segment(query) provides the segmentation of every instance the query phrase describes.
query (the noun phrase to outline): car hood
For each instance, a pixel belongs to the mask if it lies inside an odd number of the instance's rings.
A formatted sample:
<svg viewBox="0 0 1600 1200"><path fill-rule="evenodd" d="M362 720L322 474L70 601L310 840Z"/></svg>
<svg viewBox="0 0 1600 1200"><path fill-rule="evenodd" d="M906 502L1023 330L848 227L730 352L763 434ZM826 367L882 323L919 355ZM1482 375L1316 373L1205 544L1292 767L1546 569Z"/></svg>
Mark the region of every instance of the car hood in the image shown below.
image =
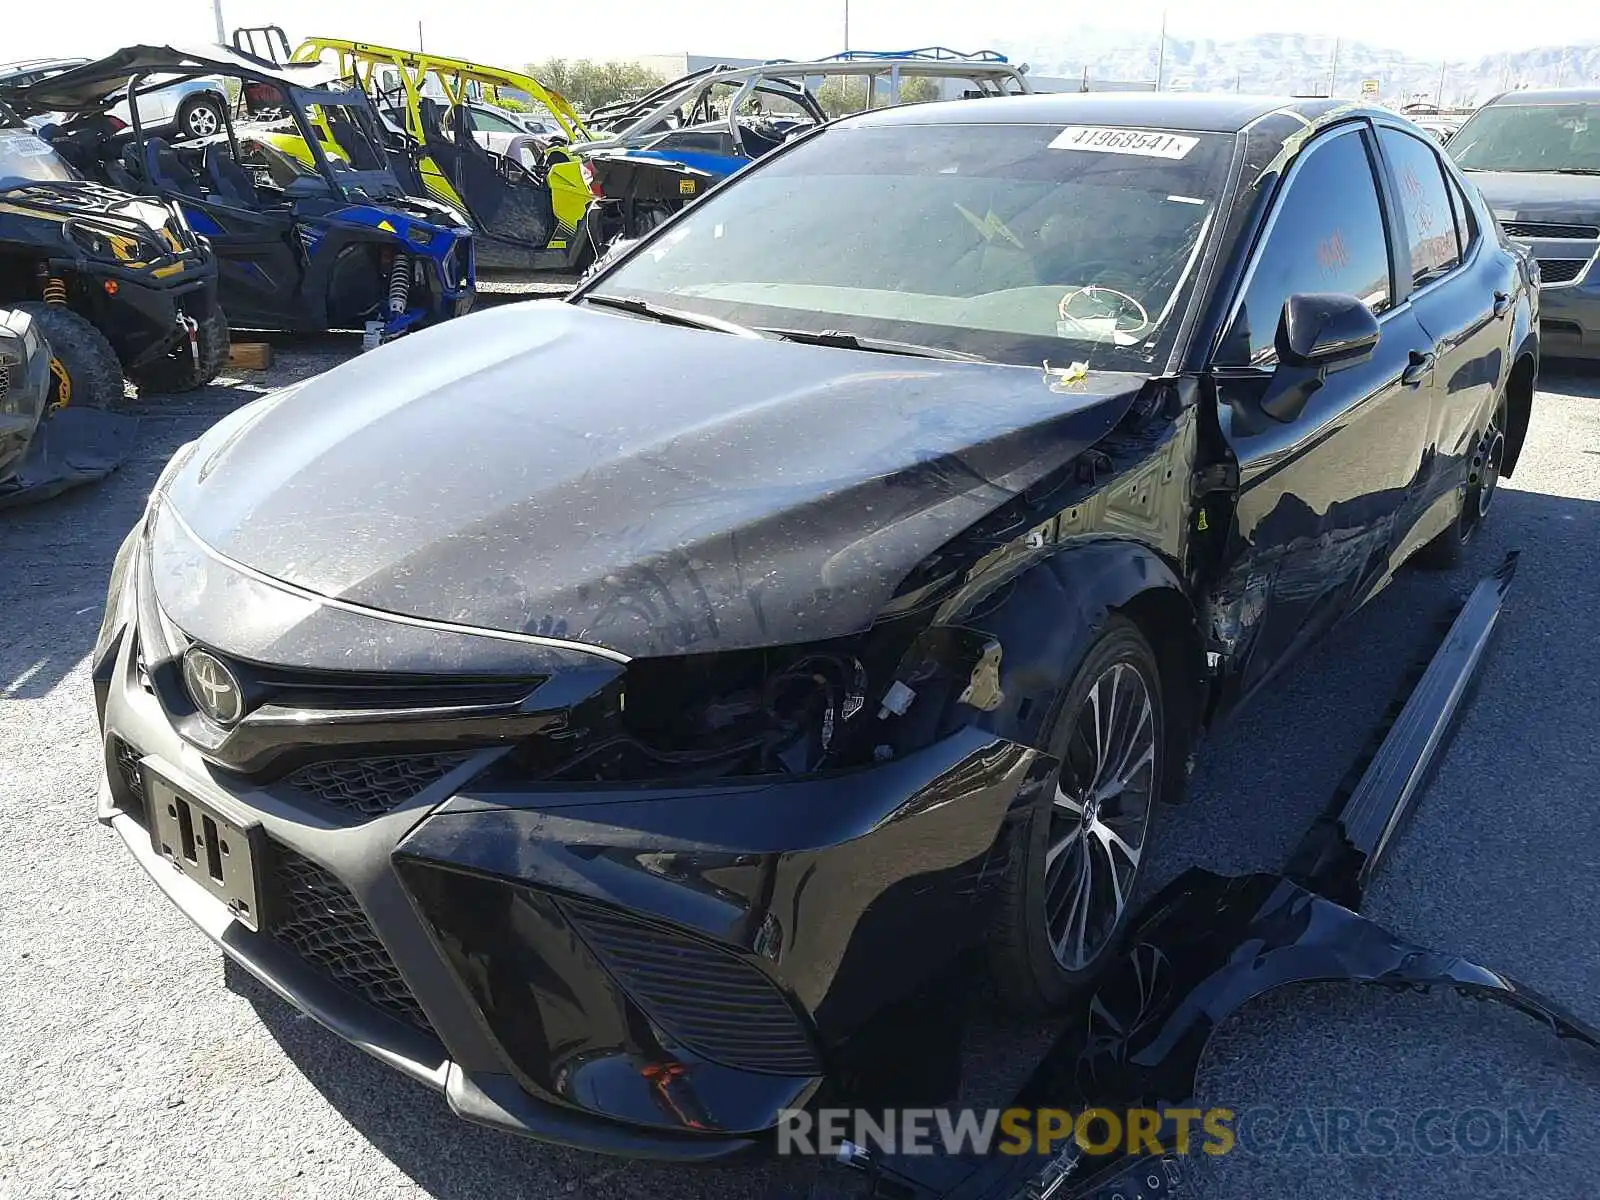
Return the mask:
<svg viewBox="0 0 1600 1200"><path fill-rule="evenodd" d="M1472 171L1467 174L1501 221L1538 221L1559 223L1600 224L1600 176L1566 175L1553 173Z"/></svg>
<svg viewBox="0 0 1600 1200"><path fill-rule="evenodd" d="M1050 383L1039 369L892 356L678 328L554 301L495 308L418 333L241 410L211 430L167 486L166 499L200 541L230 560L328 598L407 616L582 641L633 656L742 648L827 638L866 628L915 565L958 533L1106 435L1134 402L1142 377L1093 373L1080 384Z"/></svg>

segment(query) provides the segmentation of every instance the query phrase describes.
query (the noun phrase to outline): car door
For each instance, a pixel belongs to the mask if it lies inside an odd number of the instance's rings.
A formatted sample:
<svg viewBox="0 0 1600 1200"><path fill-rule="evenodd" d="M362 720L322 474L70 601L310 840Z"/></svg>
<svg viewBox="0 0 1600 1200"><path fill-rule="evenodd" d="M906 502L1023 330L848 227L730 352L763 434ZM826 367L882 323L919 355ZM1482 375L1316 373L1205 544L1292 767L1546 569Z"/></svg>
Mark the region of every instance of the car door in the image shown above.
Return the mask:
<svg viewBox="0 0 1600 1200"><path fill-rule="evenodd" d="M1283 174L1269 215L1251 257L1211 365L1221 430L1237 462L1240 483L1225 550L1226 566L1214 608L1242 692L1256 688L1339 617L1386 583L1397 524L1413 490L1428 439L1431 406L1423 391L1432 375L1425 355L1432 343L1406 299L1410 280L1397 274L1371 128L1364 120L1336 127L1310 140ZM1285 303L1293 294L1342 293L1359 298L1377 316L1379 340L1366 360L1329 373L1290 420L1273 417L1261 407L1281 370L1276 335Z"/></svg>
<svg viewBox="0 0 1600 1200"><path fill-rule="evenodd" d="M1431 407L1428 456L1396 555L1401 558L1427 542L1455 518L1457 498L1489 412L1509 373L1515 282L1513 264L1483 250L1483 238L1459 184L1432 145L1400 127L1379 124L1378 143L1386 169L1385 179L1400 226L1401 258L1412 277L1411 304L1421 325L1433 340L1434 376L1428 390Z"/></svg>

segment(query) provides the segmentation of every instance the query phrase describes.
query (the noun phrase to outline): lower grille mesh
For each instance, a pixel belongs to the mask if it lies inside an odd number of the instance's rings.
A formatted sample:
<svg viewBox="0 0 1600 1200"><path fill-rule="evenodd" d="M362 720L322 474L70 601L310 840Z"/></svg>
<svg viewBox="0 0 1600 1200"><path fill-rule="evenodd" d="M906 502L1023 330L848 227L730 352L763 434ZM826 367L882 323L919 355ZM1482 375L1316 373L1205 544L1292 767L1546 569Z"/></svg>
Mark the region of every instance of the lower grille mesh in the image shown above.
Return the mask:
<svg viewBox="0 0 1600 1200"><path fill-rule="evenodd" d="M1539 259L1541 281L1546 284L1570 282L1579 276L1586 265L1586 260L1568 259Z"/></svg>
<svg viewBox="0 0 1600 1200"><path fill-rule="evenodd" d="M799 1018L777 987L759 971L730 954L695 938L661 927L644 925L610 909L582 901L562 899L560 905L588 945L631 998L670 1036L704 1058L738 1069L775 1075L808 1076L819 1074L819 1065Z"/></svg>
<svg viewBox="0 0 1600 1200"><path fill-rule="evenodd" d="M126 742L120 738L113 738L113 750L117 768L127 792L136 801L140 811L136 814L141 821L145 819L144 808L146 802L139 754Z"/></svg>
<svg viewBox="0 0 1600 1200"><path fill-rule="evenodd" d="M289 786L366 818L381 816L403 805L468 759L469 753L436 753L430 754L339 760L309 765L290 775L286 781Z"/></svg>
<svg viewBox="0 0 1600 1200"><path fill-rule="evenodd" d="M431 1032L429 1022L350 891L324 868L285 846L273 844L277 907L270 934L332 978L335 982L418 1029Z"/></svg>

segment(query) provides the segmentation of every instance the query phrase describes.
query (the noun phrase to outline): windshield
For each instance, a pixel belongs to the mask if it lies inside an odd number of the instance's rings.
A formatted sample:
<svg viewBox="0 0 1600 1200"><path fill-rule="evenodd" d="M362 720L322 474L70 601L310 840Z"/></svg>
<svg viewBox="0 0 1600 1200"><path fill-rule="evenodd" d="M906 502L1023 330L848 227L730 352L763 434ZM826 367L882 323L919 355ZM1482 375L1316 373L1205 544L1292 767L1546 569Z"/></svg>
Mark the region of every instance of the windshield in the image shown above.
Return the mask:
<svg viewBox="0 0 1600 1200"><path fill-rule="evenodd" d="M295 98L307 126L316 136L339 190L348 199L376 199L397 196L401 190L390 166L374 112L363 92L351 82L346 81L317 89L296 89Z"/></svg>
<svg viewBox="0 0 1600 1200"><path fill-rule="evenodd" d="M0 189L9 189L30 183L71 181L80 177L46 142L24 129L0 128Z"/></svg>
<svg viewBox="0 0 1600 1200"><path fill-rule="evenodd" d="M1600 101L1545 104L1496 104L1481 109L1449 140L1449 151L1464 170L1532 172L1568 170L1600 172Z"/></svg>
<svg viewBox="0 0 1600 1200"><path fill-rule="evenodd" d="M696 204L673 227L595 283L595 293L632 297L753 327L833 331L949 349L1015 363L1083 361L1135 369L1169 350L1181 293L1216 207L1232 145L1230 135L1050 126L842 126L764 162Z"/></svg>

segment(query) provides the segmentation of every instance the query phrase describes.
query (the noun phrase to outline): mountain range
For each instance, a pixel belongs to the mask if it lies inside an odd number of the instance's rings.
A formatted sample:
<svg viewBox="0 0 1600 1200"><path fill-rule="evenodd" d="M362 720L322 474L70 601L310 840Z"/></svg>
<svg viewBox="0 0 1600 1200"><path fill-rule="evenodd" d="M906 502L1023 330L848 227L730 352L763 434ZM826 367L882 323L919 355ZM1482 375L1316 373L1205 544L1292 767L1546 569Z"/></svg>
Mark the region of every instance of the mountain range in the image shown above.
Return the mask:
<svg viewBox="0 0 1600 1200"><path fill-rule="evenodd" d="M1419 100L1451 107L1471 107L1508 88L1600 84L1600 43L1542 47L1466 60L1444 60L1420 46L1402 49L1355 40L1295 34L1267 34L1239 39L1190 39L1167 36L1160 66L1163 89L1358 96L1365 81L1376 80L1379 98L1394 106ZM1155 81L1158 67L1158 36L1083 27L1068 36L1019 40L996 46L1015 62L1027 62L1034 77L1061 79L1126 83Z"/></svg>

